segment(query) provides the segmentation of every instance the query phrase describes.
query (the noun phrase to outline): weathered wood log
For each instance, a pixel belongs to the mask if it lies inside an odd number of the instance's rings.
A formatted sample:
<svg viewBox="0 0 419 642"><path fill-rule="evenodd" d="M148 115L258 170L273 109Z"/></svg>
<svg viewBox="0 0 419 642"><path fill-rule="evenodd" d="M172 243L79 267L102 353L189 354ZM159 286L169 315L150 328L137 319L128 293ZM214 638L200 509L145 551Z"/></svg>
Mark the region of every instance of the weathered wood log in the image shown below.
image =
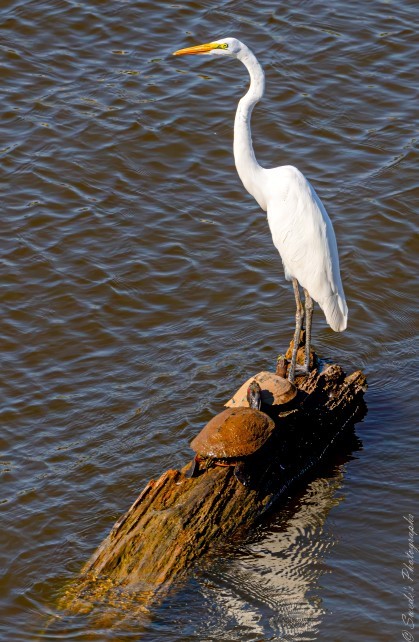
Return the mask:
<svg viewBox="0 0 419 642"><path fill-rule="evenodd" d="M264 447L252 456L249 462L250 475L249 484L246 488L234 477L231 467L212 466L193 479L187 476L189 464L180 470L168 470L156 481L150 481L128 511L116 523L107 537L84 567L80 576L61 599L60 606L74 612L89 611L94 602L110 603L125 589L135 590L138 608L138 594L144 607L175 580L182 577L199 557L240 531L244 531L273 506L289 487L320 462L337 437L364 414L363 394L366 389L366 379L360 370L346 377L340 365L322 365L313 354L314 364L318 365L308 376L297 378L298 396L285 406L280 406L281 412L269 411L278 426Z"/></svg>

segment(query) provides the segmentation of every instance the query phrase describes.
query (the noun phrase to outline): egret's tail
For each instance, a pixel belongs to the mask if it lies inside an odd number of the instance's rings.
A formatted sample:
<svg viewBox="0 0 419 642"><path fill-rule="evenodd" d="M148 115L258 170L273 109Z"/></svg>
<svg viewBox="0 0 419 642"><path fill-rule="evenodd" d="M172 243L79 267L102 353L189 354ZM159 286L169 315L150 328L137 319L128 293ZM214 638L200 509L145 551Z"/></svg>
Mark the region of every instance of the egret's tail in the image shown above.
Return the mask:
<svg viewBox="0 0 419 642"><path fill-rule="evenodd" d="M339 332L344 331L347 326L348 310L345 298L336 293L320 303L319 304L325 315L327 322L332 329Z"/></svg>

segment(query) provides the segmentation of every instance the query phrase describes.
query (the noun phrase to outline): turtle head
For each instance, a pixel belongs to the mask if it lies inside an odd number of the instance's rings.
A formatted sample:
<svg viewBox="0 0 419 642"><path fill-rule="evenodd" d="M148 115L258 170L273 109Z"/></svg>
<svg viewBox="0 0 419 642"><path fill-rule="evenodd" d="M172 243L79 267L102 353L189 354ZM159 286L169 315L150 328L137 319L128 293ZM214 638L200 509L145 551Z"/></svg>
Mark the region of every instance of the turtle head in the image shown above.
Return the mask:
<svg viewBox="0 0 419 642"><path fill-rule="evenodd" d="M259 410L261 406L261 389L259 384L254 379L250 384L247 390L247 399L250 408L254 408Z"/></svg>
<svg viewBox="0 0 419 642"><path fill-rule="evenodd" d="M286 355L279 355L277 358L276 375L277 375L283 378L286 378L287 374L287 370L288 362L285 356Z"/></svg>

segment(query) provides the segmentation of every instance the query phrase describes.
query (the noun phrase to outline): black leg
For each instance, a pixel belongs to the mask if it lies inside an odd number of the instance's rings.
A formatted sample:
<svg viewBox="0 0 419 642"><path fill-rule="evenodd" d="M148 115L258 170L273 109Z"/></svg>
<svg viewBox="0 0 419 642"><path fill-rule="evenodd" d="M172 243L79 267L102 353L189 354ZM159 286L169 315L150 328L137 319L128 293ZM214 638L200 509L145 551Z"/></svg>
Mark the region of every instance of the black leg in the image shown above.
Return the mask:
<svg viewBox="0 0 419 642"><path fill-rule="evenodd" d="M293 350L289 370L288 378L290 382L294 382L295 375L295 371L298 347L299 347L300 335L304 313L303 307L301 301L299 290L299 285L297 279L293 278L292 280L294 292L296 303L296 324L295 329Z"/></svg>
<svg viewBox="0 0 419 642"><path fill-rule="evenodd" d="M312 319L314 304L313 306L313 301L306 289L304 289L305 297L305 313L306 321L305 319L306 326L305 330L306 330L305 360L304 367L305 370L308 374L309 370L310 356L311 334Z"/></svg>

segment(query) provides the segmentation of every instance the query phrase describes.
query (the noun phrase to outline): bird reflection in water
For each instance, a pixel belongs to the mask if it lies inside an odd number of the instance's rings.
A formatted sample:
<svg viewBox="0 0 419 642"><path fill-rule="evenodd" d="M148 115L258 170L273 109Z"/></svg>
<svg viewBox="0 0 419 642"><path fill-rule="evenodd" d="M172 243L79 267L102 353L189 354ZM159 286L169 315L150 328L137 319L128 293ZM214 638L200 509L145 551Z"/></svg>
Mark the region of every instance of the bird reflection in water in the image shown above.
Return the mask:
<svg viewBox="0 0 419 642"><path fill-rule="evenodd" d="M262 527L262 533L258 539L242 548L241 555L236 549L228 556L228 562L216 562L208 567L200 579L203 593L209 603L215 603L218 612L214 621L223 623L225 634L231 631L234 640L237 630L241 631L242 639L252 639L289 640L293 641L315 639L325 611L318 595L318 580L325 572L325 559L334 544L334 535L324 530L324 524L330 510L342 500L336 494L342 482L344 472L340 471L331 478L318 478L310 483L303 494L291 505L285 506L277 518L267 527ZM213 630L206 631L219 639L222 632Z"/></svg>

